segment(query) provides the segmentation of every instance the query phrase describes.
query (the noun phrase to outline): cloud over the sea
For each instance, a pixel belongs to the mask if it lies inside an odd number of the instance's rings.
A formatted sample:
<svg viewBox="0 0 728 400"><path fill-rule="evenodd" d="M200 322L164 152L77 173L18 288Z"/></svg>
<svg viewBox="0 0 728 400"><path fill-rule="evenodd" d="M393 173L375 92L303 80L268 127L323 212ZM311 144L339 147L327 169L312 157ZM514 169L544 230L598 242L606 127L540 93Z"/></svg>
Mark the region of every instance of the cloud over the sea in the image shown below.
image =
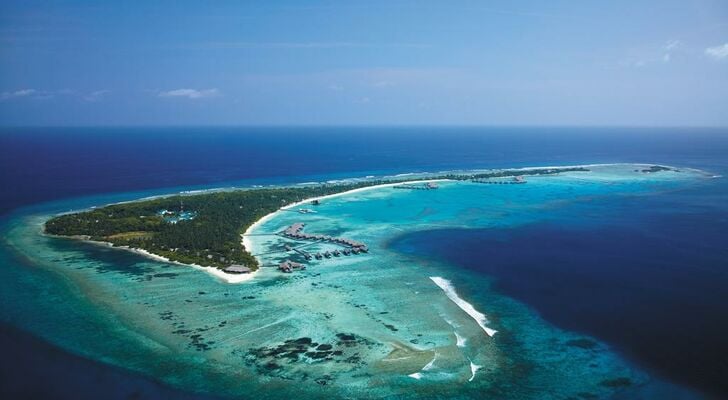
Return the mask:
<svg viewBox="0 0 728 400"><path fill-rule="evenodd" d="M712 47L705 48L705 54L713 58L718 59L724 59L728 58L728 43L724 43L724 44Z"/></svg>
<svg viewBox="0 0 728 400"><path fill-rule="evenodd" d="M83 96L83 100L90 102L96 102L101 100L111 92L108 90L98 90Z"/></svg>
<svg viewBox="0 0 728 400"><path fill-rule="evenodd" d="M6 100L14 98L30 97L38 93L35 89L22 89L15 91L8 91L0 93L0 100Z"/></svg>
<svg viewBox="0 0 728 400"><path fill-rule="evenodd" d="M163 91L158 94L159 97L172 97L194 99L198 99L214 97L220 95L220 91L216 88L199 90L197 89L181 88L183 89L178 89L166 91Z"/></svg>

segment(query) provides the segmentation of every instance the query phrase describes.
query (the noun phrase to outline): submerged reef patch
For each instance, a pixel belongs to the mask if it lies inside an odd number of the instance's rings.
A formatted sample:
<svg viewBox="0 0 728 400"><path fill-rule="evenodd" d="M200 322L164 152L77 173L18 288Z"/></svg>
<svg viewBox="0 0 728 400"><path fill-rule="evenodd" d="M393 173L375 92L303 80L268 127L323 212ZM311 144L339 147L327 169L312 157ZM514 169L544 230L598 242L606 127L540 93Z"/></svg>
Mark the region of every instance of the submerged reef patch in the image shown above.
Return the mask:
<svg viewBox="0 0 728 400"><path fill-rule="evenodd" d="M308 337L292 339L270 346L265 346L251 349L244 353L240 350L235 350L234 354L242 356L246 364L256 369L259 374L286 379L305 380L312 378L311 374L318 371L315 366L323 366L328 363L333 364L340 364L337 370L341 372L351 372L366 365L361 356L362 351L369 350L382 345L355 334L337 333L335 339L325 343L320 343ZM335 375L328 374L319 378L315 378L316 382L323 385L327 384L335 379ZM341 367L347 364L351 367Z"/></svg>

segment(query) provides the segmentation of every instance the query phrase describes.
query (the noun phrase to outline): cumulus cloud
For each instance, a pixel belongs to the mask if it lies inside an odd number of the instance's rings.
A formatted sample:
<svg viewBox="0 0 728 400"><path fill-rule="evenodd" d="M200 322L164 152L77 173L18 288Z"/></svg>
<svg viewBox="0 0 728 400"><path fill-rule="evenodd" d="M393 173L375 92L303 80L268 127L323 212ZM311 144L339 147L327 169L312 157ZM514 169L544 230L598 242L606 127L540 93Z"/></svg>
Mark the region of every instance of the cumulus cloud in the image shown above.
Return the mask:
<svg viewBox="0 0 728 400"><path fill-rule="evenodd" d="M724 59L728 58L728 43L712 47L705 48L705 54L710 57L717 59Z"/></svg>
<svg viewBox="0 0 728 400"><path fill-rule="evenodd" d="M198 99L214 97L219 95L220 91L216 88L199 90L193 89L184 88L182 89L178 89L167 91L163 91L158 94L159 97L173 97L193 99Z"/></svg>
<svg viewBox="0 0 728 400"><path fill-rule="evenodd" d="M22 89L15 91L8 91L0 93L0 100L6 100L16 98L31 97L39 93L36 89Z"/></svg>

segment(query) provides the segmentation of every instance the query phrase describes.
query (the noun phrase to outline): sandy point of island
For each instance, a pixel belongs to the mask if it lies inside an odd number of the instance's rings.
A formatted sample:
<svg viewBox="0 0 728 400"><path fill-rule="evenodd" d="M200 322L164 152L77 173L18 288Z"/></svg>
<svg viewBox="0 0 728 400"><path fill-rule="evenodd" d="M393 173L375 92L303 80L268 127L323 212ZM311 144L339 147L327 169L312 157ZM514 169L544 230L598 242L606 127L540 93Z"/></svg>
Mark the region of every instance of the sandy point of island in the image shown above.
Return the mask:
<svg viewBox="0 0 728 400"><path fill-rule="evenodd" d="M286 210L300 206L305 204L309 204L315 200L324 200L356 193L390 187L403 184L402 182L393 182L364 187L328 195L309 198L298 202L289 204L274 212L268 214L258 220L247 228L245 232L241 234L243 247L248 251L252 251L253 247L250 236L255 230L282 210ZM194 266L201 268L210 273L224 280L229 283L240 283L252 280L261 271L259 269L250 273L235 275L224 272L216 268ZM407 184L413 184L448 181L450 179L425 179L421 180L404 182Z"/></svg>

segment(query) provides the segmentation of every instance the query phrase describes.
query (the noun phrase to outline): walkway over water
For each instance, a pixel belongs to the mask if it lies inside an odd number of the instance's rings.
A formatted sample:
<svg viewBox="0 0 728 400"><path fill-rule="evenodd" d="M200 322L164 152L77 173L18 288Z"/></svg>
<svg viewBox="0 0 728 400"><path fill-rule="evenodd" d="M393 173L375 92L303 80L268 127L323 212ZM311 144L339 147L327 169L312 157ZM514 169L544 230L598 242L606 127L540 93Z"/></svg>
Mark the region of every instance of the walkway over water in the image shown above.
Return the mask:
<svg viewBox="0 0 728 400"><path fill-rule="evenodd" d="M293 224L284 230L281 235L290 239L329 243L341 246L343 250L335 249L337 250L312 253L307 252L298 248L294 248L286 246L287 250L296 252L300 254L307 260L314 258L318 259L336 257L343 255L347 256L354 254L364 253L368 252L368 246L361 242L346 238L339 238L326 235L304 233L303 230L306 224L298 222Z"/></svg>
<svg viewBox="0 0 728 400"><path fill-rule="evenodd" d="M438 189L438 185L434 182L425 182L427 183L419 184L404 184L393 186L394 189L399 189L420 190L431 190Z"/></svg>
<svg viewBox="0 0 728 400"><path fill-rule="evenodd" d="M505 180L483 179L473 179L470 181L474 183L489 184L524 184L528 182L521 176L517 176L510 180Z"/></svg>

